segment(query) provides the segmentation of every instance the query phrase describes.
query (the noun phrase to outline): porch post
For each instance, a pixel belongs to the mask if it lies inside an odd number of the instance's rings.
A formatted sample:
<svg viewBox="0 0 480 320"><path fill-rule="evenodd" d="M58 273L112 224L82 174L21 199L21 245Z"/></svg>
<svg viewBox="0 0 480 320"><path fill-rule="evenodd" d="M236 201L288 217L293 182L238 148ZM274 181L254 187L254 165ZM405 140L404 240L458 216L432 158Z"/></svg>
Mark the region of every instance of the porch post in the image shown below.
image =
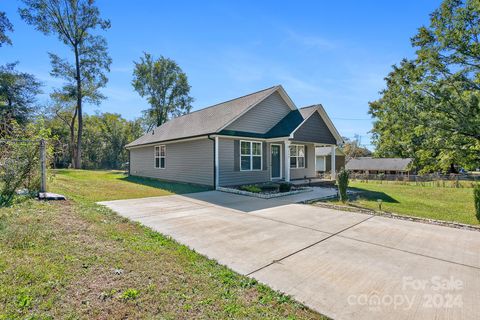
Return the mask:
<svg viewBox="0 0 480 320"><path fill-rule="evenodd" d="M215 184L216 190L219 186L219 137L217 136L215 136L215 156L214 162L215 168Z"/></svg>
<svg viewBox="0 0 480 320"><path fill-rule="evenodd" d="M336 179L336 145L332 145L331 148L331 179L334 180Z"/></svg>
<svg viewBox="0 0 480 320"><path fill-rule="evenodd" d="M288 182L290 181L290 141L286 140L284 145L285 147L285 159L284 163L285 177L285 181Z"/></svg>

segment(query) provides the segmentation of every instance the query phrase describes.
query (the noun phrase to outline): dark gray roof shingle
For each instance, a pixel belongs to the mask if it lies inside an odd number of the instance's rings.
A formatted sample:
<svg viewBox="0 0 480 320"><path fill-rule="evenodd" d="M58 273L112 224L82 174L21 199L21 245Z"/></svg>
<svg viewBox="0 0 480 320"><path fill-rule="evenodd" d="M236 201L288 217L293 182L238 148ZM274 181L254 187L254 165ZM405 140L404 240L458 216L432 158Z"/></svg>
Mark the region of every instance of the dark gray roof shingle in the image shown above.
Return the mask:
<svg viewBox="0 0 480 320"><path fill-rule="evenodd" d="M407 171L409 165L413 160L410 158L381 158L363 157L350 159L346 164L345 168L348 170L367 170L390 171Z"/></svg>
<svg viewBox="0 0 480 320"><path fill-rule="evenodd" d="M126 147L141 145L163 141L167 141L209 134L216 133L228 123L253 106L277 90L280 86L274 86L269 88L250 94L231 100L214 105L170 120L134 141L126 145Z"/></svg>

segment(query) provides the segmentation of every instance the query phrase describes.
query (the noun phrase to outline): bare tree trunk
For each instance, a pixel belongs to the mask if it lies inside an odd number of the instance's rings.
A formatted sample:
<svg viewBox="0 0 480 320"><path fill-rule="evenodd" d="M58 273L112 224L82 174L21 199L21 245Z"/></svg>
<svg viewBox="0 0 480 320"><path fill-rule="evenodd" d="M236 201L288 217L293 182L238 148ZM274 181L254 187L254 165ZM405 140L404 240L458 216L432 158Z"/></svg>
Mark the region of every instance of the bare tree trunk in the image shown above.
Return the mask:
<svg viewBox="0 0 480 320"><path fill-rule="evenodd" d="M71 157L72 167L76 168L75 161L76 163L76 156L75 137L75 123L77 114L77 110L76 108L73 116L69 125L70 129L70 153Z"/></svg>
<svg viewBox="0 0 480 320"><path fill-rule="evenodd" d="M80 63L79 59L78 44L75 47L75 58L76 70L77 92L77 102L78 118L77 139L75 157L75 168L80 170L81 166L82 142L83 125L82 102L82 91L81 80Z"/></svg>

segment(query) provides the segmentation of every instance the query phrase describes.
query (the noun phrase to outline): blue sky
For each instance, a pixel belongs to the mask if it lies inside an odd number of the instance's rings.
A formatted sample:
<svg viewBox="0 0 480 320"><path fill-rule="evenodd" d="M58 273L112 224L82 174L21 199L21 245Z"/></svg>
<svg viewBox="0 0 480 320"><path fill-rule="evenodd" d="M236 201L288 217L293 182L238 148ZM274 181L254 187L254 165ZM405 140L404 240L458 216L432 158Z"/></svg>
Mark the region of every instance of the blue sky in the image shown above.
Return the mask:
<svg viewBox="0 0 480 320"><path fill-rule="evenodd" d="M323 105L341 134L347 137L361 134L363 144L371 148L368 132L371 128L368 112L368 101L375 100L384 85L383 79L390 70L391 66L405 57L412 57L414 53L409 40L420 26L428 23L429 13L439 6L440 1L426 0L380 1L234 1L153 1L101 0L97 2L104 17L111 20L112 28L105 33L113 61L108 85L102 92L109 98L98 107L87 106L86 112L116 112L128 119L138 118L148 105L131 87L133 63L146 51L157 57L162 55L176 60L187 74L192 87L191 94L195 99L194 110L281 83L298 107L319 103ZM45 84L43 102L52 88L61 86L62 81L51 77L47 51L68 54L64 46L54 36L46 37L21 21L17 11L20 1L4 0L0 4L0 10L6 12L15 29L11 37L14 45L0 48L0 64L19 60L19 70L35 74Z"/></svg>

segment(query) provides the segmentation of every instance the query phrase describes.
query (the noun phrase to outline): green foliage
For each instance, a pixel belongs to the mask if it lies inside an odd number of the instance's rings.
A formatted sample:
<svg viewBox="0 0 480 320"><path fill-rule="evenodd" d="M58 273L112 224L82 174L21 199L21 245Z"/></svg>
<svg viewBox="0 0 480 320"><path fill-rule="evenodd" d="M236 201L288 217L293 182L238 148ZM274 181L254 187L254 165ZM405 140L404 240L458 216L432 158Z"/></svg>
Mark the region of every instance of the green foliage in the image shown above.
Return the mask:
<svg viewBox="0 0 480 320"><path fill-rule="evenodd" d="M473 190L474 194L474 203L476 212L476 216L479 221L480 221L480 184L477 184L474 188Z"/></svg>
<svg viewBox="0 0 480 320"><path fill-rule="evenodd" d="M262 190L259 186L253 185L242 185L244 186L240 186L239 189L242 190L254 193L258 193L262 192Z"/></svg>
<svg viewBox="0 0 480 320"><path fill-rule="evenodd" d="M139 62L135 62L134 77L132 84L135 90L139 93L141 97L146 97L151 107L144 111L146 125L149 129L162 124L172 117L180 116L189 112L192 106L193 98L189 96L190 88L186 75L174 60L162 56L156 60L149 53L144 53Z"/></svg>
<svg viewBox="0 0 480 320"><path fill-rule="evenodd" d="M139 295L140 294L138 290L129 288L130 289L125 290L121 295L121 298L125 300L135 300Z"/></svg>
<svg viewBox="0 0 480 320"><path fill-rule="evenodd" d="M278 183L268 182L269 183L264 183L258 186L262 189L263 192L269 192L278 191L279 189L279 185Z"/></svg>
<svg viewBox="0 0 480 320"><path fill-rule="evenodd" d="M343 137L344 143L342 146L342 150L345 155L347 159L359 157L364 157L371 156L372 152L368 149L359 145L359 141L357 139L353 140L346 137Z"/></svg>
<svg viewBox="0 0 480 320"><path fill-rule="evenodd" d="M12 44L11 40L6 34L7 31L13 31L13 26L7 17L5 13L6 12L0 12L0 48L3 44L7 44L11 45Z"/></svg>
<svg viewBox="0 0 480 320"><path fill-rule="evenodd" d="M347 190L349 182L349 172L343 168L338 172L337 177L337 181L339 192L340 200L344 203L348 201Z"/></svg>
<svg viewBox="0 0 480 320"><path fill-rule="evenodd" d="M33 195L37 193L40 187L40 170L39 147L39 140L48 138L50 132L43 127L43 122L33 124L29 124L26 128L21 129L15 124L10 125L14 128L9 140L4 140L0 142L0 207L11 205L18 190L22 188L26 189L29 195ZM51 151L51 148L47 148L47 158Z"/></svg>
<svg viewBox="0 0 480 320"><path fill-rule="evenodd" d="M128 143L138 138L143 134L143 130L140 120L127 120L123 118L118 114L104 113L103 114L85 115L84 120L84 146L82 167L88 169L125 169L125 165L128 160L128 151L123 147ZM54 164L56 168L64 168L69 167L71 160L71 155L69 127L69 123L62 120L64 115L57 110L53 109L51 114L48 115L46 122L56 140L54 154Z"/></svg>
<svg viewBox="0 0 480 320"><path fill-rule="evenodd" d="M85 127L84 131L85 137L85 143L83 167L93 169L103 168L110 169L124 169L126 161L128 163L128 151L124 148L126 144L138 138L144 133L139 120L129 121L123 118L118 114L104 113L99 115L85 116Z"/></svg>
<svg viewBox="0 0 480 320"><path fill-rule="evenodd" d="M71 57L63 58L53 53L49 53L52 68L51 75L67 82L60 90L56 90L53 94L62 96L64 102L70 102L69 110L73 109L68 119L71 131L71 157L75 168L81 168L83 129L83 102L98 104L104 97L99 90L106 86L107 80L106 74L109 70L111 62L108 52L106 39L102 36L95 34L95 30L99 28L103 30L110 28L110 22L101 18L100 13L93 0L61 1L37 0L22 0L26 7L19 9L22 19L46 35L56 35L60 41L66 45L71 52ZM76 137L73 131L76 121Z"/></svg>
<svg viewBox="0 0 480 320"><path fill-rule="evenodd" d="M33 75L15 70L17 63L12 63L4 66L0 66L0 138L6 138L11 135L14 128L10 125L14 122L20 125L24 125L31 120L35 109L36 95L40 93L41 84Z"/></svg>
<svg viewBox="0 0 480 320"><path fill-rule="evenodd" d="M417 34L412 40L412 45L417 48L415 60L402 60L386 78L387 88L381 92L381 98L370 103L370 113L375 119L373 137L377 155L385 157L411 157L415 159L415 165L420 167L422 172L441 170L448 171L456 164L467 168L474 168L480 165L480 40L480 7L475 0L460 1L454 0L444 0L441 6L432 14L429 26L420 28Z"/></svg>
<svg viewBox="0 0 480 320"><path fill-rule="evenodd" d="M290 192L292 187L292 184L290 183L283 182L285 183L280 183L279 186L279 192Z"/></svg>

